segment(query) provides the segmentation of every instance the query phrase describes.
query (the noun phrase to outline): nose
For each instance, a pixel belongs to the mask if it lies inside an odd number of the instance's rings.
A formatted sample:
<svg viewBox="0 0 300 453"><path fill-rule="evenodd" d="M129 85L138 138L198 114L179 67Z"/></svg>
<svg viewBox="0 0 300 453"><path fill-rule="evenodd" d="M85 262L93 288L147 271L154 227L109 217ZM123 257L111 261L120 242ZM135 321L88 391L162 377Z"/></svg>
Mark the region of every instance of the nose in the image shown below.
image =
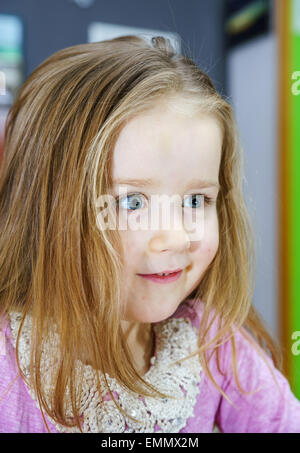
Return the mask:
<svg viewBox="0 0 300 453"><path fill-rule="evenodd" d="M158 234L151 238L150 242L149 247L152 252L175 251L179 252L186 251L190 246L190 241L188 235L183 229L182 231L162 231Z"/></svg>
<svg viewBox="0 0 300 453"><path fill-rule="evenodd" d="M185 229L184 223L182 215L182 208L180 204L177 205L178 200L177 199L174 205L166 207L170 209L170 217L167 217L167 219L170 223L166 225L165 223L163 228L161 223L160 227L151 238L149 244L150 251L155 252L170 251L174 251L178 252L185 251L190 247L190 239Z"/></svg>

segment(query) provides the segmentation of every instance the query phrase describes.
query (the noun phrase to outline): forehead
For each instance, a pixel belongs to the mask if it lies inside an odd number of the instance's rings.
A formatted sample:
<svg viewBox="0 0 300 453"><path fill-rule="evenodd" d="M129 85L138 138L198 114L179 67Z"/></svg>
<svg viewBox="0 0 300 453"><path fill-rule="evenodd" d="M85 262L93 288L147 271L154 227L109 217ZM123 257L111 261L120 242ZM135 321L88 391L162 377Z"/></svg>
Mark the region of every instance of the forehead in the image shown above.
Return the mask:
<svg viewBox="0 0 300 453"><path fill-rule="evenodd" d="M178 109L162 104L152 110L139 115L127 122L121 131L113 152L113 180L124 177L133 178L139 177L152 178L156 176L167 176L177 178L181 173L185 178L189 172L191 176L199 177L202 173L204 179L208 177L217 179L222 147L222 132L219 122L215 117L205 114L190 115Z"/></svg>

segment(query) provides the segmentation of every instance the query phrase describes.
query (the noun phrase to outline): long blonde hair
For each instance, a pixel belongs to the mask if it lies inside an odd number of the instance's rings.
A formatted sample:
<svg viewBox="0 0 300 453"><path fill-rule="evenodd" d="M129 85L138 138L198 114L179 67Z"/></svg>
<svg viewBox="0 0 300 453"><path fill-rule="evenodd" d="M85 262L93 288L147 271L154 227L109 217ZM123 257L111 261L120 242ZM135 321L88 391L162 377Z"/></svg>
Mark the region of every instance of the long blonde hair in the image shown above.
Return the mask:
<svg viewBox="0 0 300 453"><path fill-rule="evenodd" d="M150 385L138 374L120 327L122 311L122 297L121 279L124 262L117 230L99 230L97 223L97 200L100 194L107 194L111 185L111 154L121 129L128 119L152 107L162 98L180 98L199 112L208 112L218 118L223 129L223 143L219 178L221 187L217 202L220 236L219 249L199 285L190 296L205 302L199 333L199 359L212 380L222 393L210 372L206 353L212 345L219 364L219 346L226 337L231 340L233 351L233 368L238 383L235 343L231 326L244 327L271 356L276 366L280 367L279 350L251 303L253 294L255 259L253 231L242 194L243 162L233 113L229 104L217 93L211 80L189 57L176 53L168 41L160 37L153 38L151 44L136 36L126 36L107 41L73 46L57 52L42 63L31 75L22 87L9 113L5 137L5 149L0 174L0 314L18 311L23 314L22 323L29 312L32 318L31 372L30 381L42 410L58 423L68 426L80 426L78 399L81 384L75 381L74 363L83 347L88 353L98 371L108 373L129 389L142 395L165 396ZM60 351L50 404L43 390L41 372L41 357L43 345L54 323L60 338ZM213 310L222 322L214 341L205 343L210 326L208 319ZM64 403L67 385L70 389L73 413L71 418L67 416ZM106 381L107 388L117 406L116 401Z"/></svg>

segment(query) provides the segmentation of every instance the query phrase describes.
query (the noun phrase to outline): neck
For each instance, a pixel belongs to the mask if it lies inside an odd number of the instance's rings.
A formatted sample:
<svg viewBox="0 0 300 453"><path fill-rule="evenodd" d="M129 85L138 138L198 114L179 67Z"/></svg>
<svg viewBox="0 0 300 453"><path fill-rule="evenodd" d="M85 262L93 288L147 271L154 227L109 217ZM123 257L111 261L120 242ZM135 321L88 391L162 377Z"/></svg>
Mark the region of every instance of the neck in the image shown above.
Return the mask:
<svg viewBox="0 0 300 453"><path fill-rule="evenodd" d="M123 320L121 322L121 328L124 335L126 339L133 341L134 340L141 340L141 338L149 336L152 330L152 324L146 323L139 323L131 321L127 321Z"/></svg>
<svg viewBox="0 0 300 453"><path fill-rule="evenodd" d="M152 326L152 324L146 323L139 323L124 321L122 321L121 327L126 341L135 363L139 372L143 374L149 369L150 358L151 358L154 352L154 336Z"/></svg>
<svg viewBox="0 0 300 453"><path fill-rule="evenodd" d="M121 321L121 327L130 352L134 361L134 364L138 372L142 375L146 373L149 368L150 360L154 352L154 334L152 328L152 324L131 322L127 321ZM79 357L79 358L84 364L94 366L92 362L89 358L83 350Z"/></svg>

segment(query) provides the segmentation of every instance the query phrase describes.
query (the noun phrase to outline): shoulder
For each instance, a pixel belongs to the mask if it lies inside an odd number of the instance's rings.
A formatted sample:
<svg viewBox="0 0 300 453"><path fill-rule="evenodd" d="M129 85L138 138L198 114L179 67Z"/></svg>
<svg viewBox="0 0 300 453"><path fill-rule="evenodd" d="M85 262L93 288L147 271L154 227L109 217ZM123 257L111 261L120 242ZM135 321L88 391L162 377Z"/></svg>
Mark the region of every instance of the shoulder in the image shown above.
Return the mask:
<svg viewBox="0 0 300 453"><path fill-rule="evenodd" d="M19 403L23 401L24 395L24 390L20 378L15 355L15 349L12 342L10 325L7 317L2 319L0 331L0 373L1 377L0 384L0 432L19 432L20 427L18 425L18 411L23 411Z"/></svg>
<svg viewBox="0 0 300 453"><path fill-rule="evenodd" d="M31 397L28 392L26 385L21 376L17 365L16 352L13 341L9 317L1 318L0 331L0 425L0 432L7 433L46 432L41 414L35 402Z"/></svg>
<svg viewBox="0 0 300 453"><path fill-rule="evenodd" d="M202 321L205 307L205 302L200 299L191 298L193 299L186 299L177 309L170 318L188 318L191 322L192 326L198 331ZM221 320L220 316L216 313L215 309L211 309L207 316L206 323L209 327L207 334L207 339L211 340L218 332Z"/></svg>
<svg viewBox="0 0 300 453"><path fill-rule="evenodd" d="M230 326L230 330L218 339L218 344L221 350L230 349L233 339L238 349L244 352L247 350L248 354L266 355L253 338L246 330L243 326L238 328L234 324ZM170 318L179 318L183 317L189 319L194 327L198 330L202 322L205 309L205 302L199 299L188 299L181 304ZM223 327L225 320L217 313L216 309L212 308L206 315L205 330L207 327L207 332L206 341L211 340L220 332L220 328Z"/></svg>
<svg viewBox="0 0 300 453"><path fill-rule="evenodd" d="M271 360L250 334L242 327L238 328L233 324L229 330L215 340L219 333L224 321L215 309L211 309L207 316L203 331L199 332L200 325L203 320L203 316L205 307L205 302L198 299L188 299L180 305L172 316L176 318L184 317L189 319L196 332L201 338L201 344L207 343L211 342L207 349L207 356L210 356L210 370L219 377L218 382L222 381L224 386L228 380L233 378L233 359L236 360L239 375L246 376L250 373L254 373L253 378L255 377L255 370L259 371L263 370L266 375L272 374L273 364ZM217 364L216 354L217 350L219 358ZM205 337L201 336L205 331ZM254 384L254 378L251 383Z"/></svg>
<svg viewBox="0 0 300 453"><path fill-rule="evenodd" d="M215 380L226 394L226 398L222 397L219 401L216 419L223 432L299 432L300 426L300 402L293 393L287 379L275 366L272 360L243 326L239 328L233 325L230 335L219 339L218 344L221 368L216 365L215 353L209 363L209 367ZM178 316L188 316L195 327L199 327L204 311L204 303L198 300L188 300L173 315ZM218 333L218 327L220 319L213 310L208 317L213 317L209 337L214 336ZM236 374L233 367L234 360L236 364Z"/></svg>

